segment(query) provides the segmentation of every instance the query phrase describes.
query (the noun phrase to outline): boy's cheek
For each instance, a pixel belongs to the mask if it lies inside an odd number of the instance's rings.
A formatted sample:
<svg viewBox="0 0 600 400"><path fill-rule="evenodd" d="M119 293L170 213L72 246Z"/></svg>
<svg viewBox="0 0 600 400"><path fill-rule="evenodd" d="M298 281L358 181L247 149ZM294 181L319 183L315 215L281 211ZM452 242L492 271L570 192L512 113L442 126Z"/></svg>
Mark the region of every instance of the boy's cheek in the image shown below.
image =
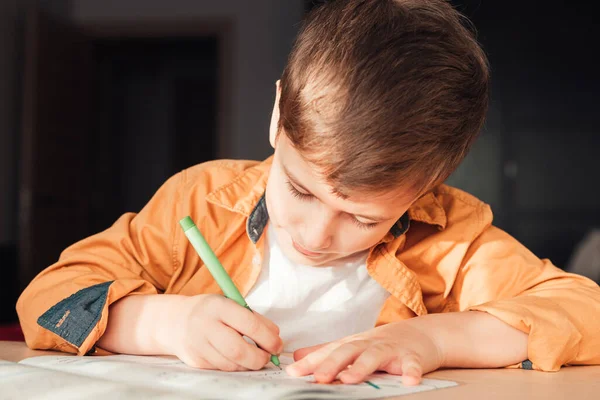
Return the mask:
<svg viewBox="0 0 600 400"><path fill-rule="evenodd" d="M285 221L285 215L281 215L282 213L278 204L277 198L277 194L273 195L268 190L266 196L267 209L269 216L269 222L273 224L275 227L279 228Z"/></svg>
<svg viewBox="0 0 600 400"><path fill-rule="evenodd" d="M272 190L267 190L267 195L266 199L270 222L274 224L275 227L282 228L287 230L296 225L302 223L302 216L305 208L296 199L288 198L287 194Z"/></svg>

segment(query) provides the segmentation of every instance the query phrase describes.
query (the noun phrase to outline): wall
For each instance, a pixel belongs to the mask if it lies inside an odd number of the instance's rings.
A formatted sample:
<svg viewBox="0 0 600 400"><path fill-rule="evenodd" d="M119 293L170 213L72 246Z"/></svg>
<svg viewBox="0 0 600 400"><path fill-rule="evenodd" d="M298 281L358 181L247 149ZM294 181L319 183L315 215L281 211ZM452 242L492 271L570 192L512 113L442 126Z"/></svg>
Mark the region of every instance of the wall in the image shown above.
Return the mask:
<svg viewBox="0 0 600 400"><path fill-rule="evenodd" d="M18 29L17 16L17 0L0 0L0 246L15 241L16 217L15 213L16 197L16 157L17 119L16 115L18 107L16 99L17 89L16 85L17 77L17 33Z"/></svg>
<svg viewBox="0 0 600 400"><path fill-rule="evenodd" d="M501 193L502 181L502 159L501 148L502 130L501 115L498 102L492 101L489 109L485 126L470 152L462 163L445 183L462 189L490 204L493 210L501 217L502 209L502 197Z"/></svg>
<svg viewBox="0 0 600 400"><path fill-rule="evenodd" d="M33 4L39 4L42 8L55 14L65 16L69 13L71 8L69 0L0 0L0 246L7 245L13 245L16 240L17 224L18 172L18 154L20 133L21 89L22 70L24 39L23 41L25 14L28 7Z"/></svg>
<svg viewBox="0 0 600 400"><path fill-rule="evenodd" d="M160 0L73 0L72 17L78 24L91 25L111 24L136 20L139 23L151 22L188 21L196 18L200 20L227 19L233 22L233 66L231 87L232 91L230 122L231 134L228 147L220 151L219 157L232 158L263 159L271 153L268 142L268 129L274 96L275 82L280 75L304 11L302 0L224 0L220 1L206 0L173 0L168 2Z"/></svg>

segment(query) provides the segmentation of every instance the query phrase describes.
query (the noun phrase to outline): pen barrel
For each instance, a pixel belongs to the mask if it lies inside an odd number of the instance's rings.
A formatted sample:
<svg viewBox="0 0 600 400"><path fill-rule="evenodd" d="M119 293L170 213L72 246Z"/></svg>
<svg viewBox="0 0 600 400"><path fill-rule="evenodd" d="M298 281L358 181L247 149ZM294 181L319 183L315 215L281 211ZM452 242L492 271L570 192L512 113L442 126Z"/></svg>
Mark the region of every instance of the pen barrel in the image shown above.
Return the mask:
<svg viewBox="0 0 600 400"><path fill-rule="evenodd" d="M241 306L248 308L248 306L245 300L231 279L203 236L202 236L195 226L184 231L190 242L195 249L222 291L226 297L231 299ZM196 234L191 234L192 230L196 230Z"/></svg>

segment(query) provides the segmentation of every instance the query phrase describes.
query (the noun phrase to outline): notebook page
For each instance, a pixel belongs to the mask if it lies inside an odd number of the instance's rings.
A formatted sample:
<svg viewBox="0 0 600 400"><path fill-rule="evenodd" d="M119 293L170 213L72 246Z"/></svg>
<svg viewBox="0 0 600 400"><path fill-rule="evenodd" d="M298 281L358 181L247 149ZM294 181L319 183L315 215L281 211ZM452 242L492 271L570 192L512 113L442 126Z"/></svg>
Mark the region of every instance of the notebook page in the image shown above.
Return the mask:
<svg viewBox="0 0 600 400"><path fill-rule="evenodd" d="M17 399L27 399L31 398L49 400L74 400L83 398L90 399L105 400L109 398L113 400L126 400L143 398L148 399L169 399L184 400L193 398L184 394L176 394L163 391L150 390L115 382L80 376L65 372L45 369L4 361L0 361L0 400Z"/></svg>
<svg viewBox="0 0 600 400"><path fill-rule="evenodd" d="M354 385L324 385L314 383L312 377L292 378L283 371L271 365L260 371L234 372L207 371L190 368L176 358L116 355L114 356L77 357L67 356L46 356L30 358L20 362L23 364L69 372L92 377L97 377L147 387L172 390L189 395L237 399L275 398L296 399L318 398L361 399L373 399L400 395L455 386L454 382L426 379L421 385L414 387L403 387L401 377L384 374L375 374L370 381L380 386L380 390L366 384ZM283 368L293 362L289 357L279 357Z"/></svg>

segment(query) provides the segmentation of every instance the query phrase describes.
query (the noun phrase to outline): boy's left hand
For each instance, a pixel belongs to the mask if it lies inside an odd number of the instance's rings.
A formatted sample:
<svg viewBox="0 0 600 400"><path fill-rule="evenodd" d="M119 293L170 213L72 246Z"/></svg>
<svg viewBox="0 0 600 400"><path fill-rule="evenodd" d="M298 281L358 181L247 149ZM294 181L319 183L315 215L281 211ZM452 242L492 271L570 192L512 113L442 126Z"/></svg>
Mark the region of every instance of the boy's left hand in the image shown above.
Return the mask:
<svg viewBox="0 0 600 400"><path fill-rule="evenodd" d="M405 385L416 385L420 383L422 375L440 368L443 361L443 353L432 337L414 326L409 320L384 325L356 335L350 336L334 342L300 349L294 352L295 363L287 367L286 371L292 376L303 376L313 374L317 382L328 383L338 378L344 383L352 384L359 383L367 379L369 375L376 371L384 371L392 374L403 375L403 381Z"/></svg>

